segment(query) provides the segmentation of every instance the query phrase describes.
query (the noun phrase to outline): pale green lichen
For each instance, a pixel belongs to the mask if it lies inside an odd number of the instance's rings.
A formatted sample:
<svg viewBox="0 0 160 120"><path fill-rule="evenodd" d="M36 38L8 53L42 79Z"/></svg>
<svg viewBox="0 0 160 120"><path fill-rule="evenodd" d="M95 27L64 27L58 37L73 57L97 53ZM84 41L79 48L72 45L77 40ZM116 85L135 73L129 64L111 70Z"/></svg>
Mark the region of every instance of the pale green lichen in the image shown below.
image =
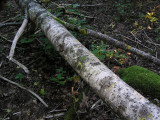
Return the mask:
<svg viewBox="0 0 160 120"><path fill-rule="evenodd" d="M77 65L77 68L80 70L82 70L83 66L81 62L80 61Z"/></svg>
<svg viewBox="0 0 160 120"><path fill-rule="evenodd" d="M87 31L84 29L81 29L79 30L80 32L81 33L85 35L87 34Z"/></svg>
<svg viewBox="0 0 160 120"><path fill-rule="evenodd" d="M78 42L78 40L74 40L74 42Z"/></svg>
<svg viewBox="0 0 160 120"><path fill-rule="evenodd" d="M83 56L79 59L82 61L86 60L87 56Z"/></svg>
<svg viewBox="0 0 160 120"><path fill-rule="evenodd" d="M65 25L65 23L59 19L55 17L52 18L57 21L59 23Z"/></svg>
<svg viewBox="0 0 160 120"><path fill-rule="evenodd" d="M160 99L160 76L157 74L153 72L142 67L137 66L134 66L124 69L119 70L118 73L123 80L128 84L134 88L139 90L143 93L147 95L149 95L153 97L158 98Z"/></svg>
<svg viewBox="0 0 160 120"><path fill-rule="evenodd" d="M131 48L131 46L126 44L125 45L126 49L130 50Z"/></svg>
<svg viewBox="0 0 160 120"><path fill-rule="evenodd" d="M131 46L128 45L127 48L129 51L131 48Z"/></svg>

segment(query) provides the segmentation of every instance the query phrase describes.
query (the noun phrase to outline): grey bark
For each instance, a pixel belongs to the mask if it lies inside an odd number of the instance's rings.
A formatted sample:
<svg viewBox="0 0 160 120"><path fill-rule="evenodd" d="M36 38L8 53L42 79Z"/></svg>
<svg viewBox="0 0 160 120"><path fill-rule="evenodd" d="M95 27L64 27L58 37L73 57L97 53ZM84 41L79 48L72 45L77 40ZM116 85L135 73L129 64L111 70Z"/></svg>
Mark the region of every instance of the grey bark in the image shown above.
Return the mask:
<svg viewBox="0 0 160 120"><path fill-rule="evenodd" d="M102 63L86 48L70 33L68 31L64 26L56 21L54 17L51 13L47 11L38 4L37 3L30 0L15 0L17 3L23 10L27 7L28 7L28 11L30 19L37 24L37 26L41 27L42 30L47 37L51 42L55 48L65 59L73 68L93 89L109 106L123 118L127 119L128 120L160 120L160 108L153 104L132 88L124 82L107 67Z"/></svg>

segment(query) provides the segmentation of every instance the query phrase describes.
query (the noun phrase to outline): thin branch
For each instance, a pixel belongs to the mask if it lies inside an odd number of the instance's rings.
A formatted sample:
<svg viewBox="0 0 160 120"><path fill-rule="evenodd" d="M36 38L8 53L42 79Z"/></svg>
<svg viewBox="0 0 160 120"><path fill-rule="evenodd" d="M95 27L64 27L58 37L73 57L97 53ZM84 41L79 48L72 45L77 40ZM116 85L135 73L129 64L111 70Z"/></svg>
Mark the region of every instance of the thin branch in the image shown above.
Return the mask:
<svg viewBox="0 0 160 120"><path fill-rule="evenodd" d="M66 6L62 6L54 2L51 3L55 4L58 8L64 9L65 14L74 15L87 18L91 19L96 18L91 16L86 16L80 13L81 14L77 13L68 11L65 7Z"/></svg>
<svg viewBox="0 0 160 120"><path fill-rule="evenodd" d="M95 17L83 15L84 14L80 14L73 12L71 12L67 10L65 10L65 13L70 15L74 15L82 17L91 19L95 18Z"/></svg>
<svg viewBox="0 0 160 120"><path fill-rule="evenodd" d="M29 71L27 67L15 59L14 58L10 59L8 55L7 58L16 64L21 68L28 74L29 74Z"/></svg>
<svg viewBox="0 0 160 120"><path fill-rule="evenodd" d="M29 89L26 88L22 86L17 83L10 80L0 75L0 78L7 82L8 82L22 89L27 91L37 98L45 107L48 107L48 105L44 102L42 98L41 98L35 93Z"/></svg>
<svg viewBox="0 0 160 120"><path fill-rule="evenodd" d="M93 110L95 106L101 102L103 100L100 99L94 103L91 107L90 110Z"/></svg>
<svg viewBox="0 0 160 120"><path fill-rule="evenodd" d="M12 23L0 23L0 28L8 26L17 26L21 25L20 21L19 23L10 22Z"/></svg>
<svg viewBox="0 0 160 120"><path fill-rule="evenodd" d="M145 36L151 41L147 41L147 42L156 46L160 46L160 44L158 44L154 42L153 41L146 33L144 30L144 32Z"/></svg>
<svg viewBox="0 0 160 120"><path fill-rule="evenodd" d="M142 44L141 42L132 40L132 39L121 34L117 34L125 38L138 44L144 47L145 48L150 50L152 51L154 50Z"/></svg>
<svg viewBox="0 0 160 120"><path fill-rule="evenodd" d="M92 7L104 5L101 3L97 4L91 5L77 5L77 7ZM73 6L75 4L58 4L61 6Z"/></svg>
<svg viewBox="0 0 160 120"><path fill-rule="evenodd" d="M15 19L21 15L19 13L18 15L14 16L16 17L10 18L9 19L2 22L1 21L1 25L2 23L6 23L7 22Z"/></svg>
<svg viewBox="0 0 160 120"><path fill-rule="evenodd" d="M154 63L160 65L160 59L157 58L145 52L131 46L126 44L126 43L119 41L118 40L111 37L105 34L100 33L90 29L84 28L68 23L57 18L53 15L52 16L53 18L62 24L69 29L74 30L81 33L85 35L89 35L99 39L104 40L110 44L114 45L115 46L131 52L136 54L147 59L152 61Z"/></svg>
<svg viewBox="0 0 160 120"><path fill-rule="evenodd" d="M10 43L12 43L12 41L7 39L8 38L3 37L0 33L0 37Z"/></svg>
<svg viewBox="0 0 160 120"><path fill-rule="evenodd" d="M3 63L3 61L1 61L0 66L1 67Z"/></svg>
<svg viewBox="0 0 160 120"><path fill-rule="evenodd" d="M11 49L9 55L9 56L10 61L13 57L16 45L19 39L23 33L25 28L26 27L28 22L27 14L26 12L26 16L25 19L24 19L22 24L17 33L12 43Z"/></svg>

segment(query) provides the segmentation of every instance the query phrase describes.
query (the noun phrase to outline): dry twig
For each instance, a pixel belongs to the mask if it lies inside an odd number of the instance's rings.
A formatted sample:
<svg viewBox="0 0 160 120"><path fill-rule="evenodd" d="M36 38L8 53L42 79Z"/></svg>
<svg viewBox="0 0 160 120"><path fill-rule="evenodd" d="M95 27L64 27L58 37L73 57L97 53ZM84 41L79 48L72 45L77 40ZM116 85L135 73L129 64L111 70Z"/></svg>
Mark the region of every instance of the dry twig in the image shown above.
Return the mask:
<svg viewBox="0 0 160 120"><path fill-rule="evenodd" d="M26 15L21 26L18 31L12 43L11 49L9 55L9 56L10 61L13 57L16 45L19 39L23 33L26 26L27 26L28 20L27 12L26 11Z"/></svg>
<svg viewBox="0 0 160 120"><path fill-rule="evenodd" d="M27 91L37 98L45 107L48 107L48 105L44 102L42 98L41 98L35 93L29 89L26 88L22 86L17 83L10 80L0 75L0 78L7 82L8 82L22 89Z"/></svg>
<svg viewBox="0 0 160 120"><path fill-rule="evenodd" d="M102 6L104 4L102 3L98 3L100 4L88 5L77 5L77 7L89 7ZM73 6L75 4L58 4L61 6Z"/></svg>
<svg viewBox="0 0 160 120"><path fill-rule="evenodd" d="M18 26L22 24L20 23L16 23L13 22L9 23L0 23L0 28L7 26Z"/></svg>
<svg viewBox="0 0 160 120"><path fill-rule="evenodd" d="M2 22L1 21L1 25L2 23L6 23L7 22L15 19L21 15L19 13L18 15L14 16L16 17L10 18L9 19Z"/></svg>
<svg viewBox="0 0 160 120"><path fill-rule="evenodd" d="M16 64L21 68L28 74L29 74L29 71L27 67L15 59L14 58L10 59L9 56L7 58Z"/></svg>

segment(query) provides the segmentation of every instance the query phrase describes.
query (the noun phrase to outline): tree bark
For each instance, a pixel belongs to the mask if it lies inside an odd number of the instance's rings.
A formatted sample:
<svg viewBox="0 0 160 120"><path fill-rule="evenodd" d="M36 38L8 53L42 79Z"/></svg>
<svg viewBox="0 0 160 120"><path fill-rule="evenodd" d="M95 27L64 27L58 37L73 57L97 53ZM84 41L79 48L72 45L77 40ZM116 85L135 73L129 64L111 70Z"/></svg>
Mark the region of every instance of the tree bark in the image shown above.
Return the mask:
<svg viewBox="0 0 160 120"><path fill-rule="evenodd" d="M27 6L28 10L29 16L32 21L36 23L37 26L41 27L42 30L47 37L51 42L55 48L65 59L73 68L93 89L109 106L123 118L129 120L160 120L160 108L153 104L132 88L124 82L107 67L102 63L85 47L61 24L55 20L55 18L51 13L47 11L43 8L37 3L33 1L29 0L15 0L20 7L24 10Z"/></svg>

